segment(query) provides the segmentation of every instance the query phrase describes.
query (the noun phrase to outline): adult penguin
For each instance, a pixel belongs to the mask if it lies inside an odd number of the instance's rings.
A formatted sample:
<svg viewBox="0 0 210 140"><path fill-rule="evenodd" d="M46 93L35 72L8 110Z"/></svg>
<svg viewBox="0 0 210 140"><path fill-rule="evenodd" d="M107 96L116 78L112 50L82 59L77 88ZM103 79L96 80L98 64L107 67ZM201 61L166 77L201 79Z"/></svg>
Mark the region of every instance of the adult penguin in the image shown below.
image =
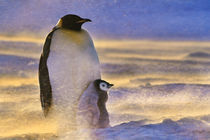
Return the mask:
<svg viewBox="0 0 210 140"><path fill-rule="evenodd" d="M56 119L60 129L75 129L76 123L76 110L79 98L84 91L90 83L96 79L100 79L100 66L98 57L92 40L90 36L87 31L80 27L86 22L91 22L91 20L79 17L79 16L70 14L63 17L59 20L57 24L53 29L48 35L45 42L41 56L39 66L39 77L40 91L41 103L43 111L45 116L50 116Z"/></svg>

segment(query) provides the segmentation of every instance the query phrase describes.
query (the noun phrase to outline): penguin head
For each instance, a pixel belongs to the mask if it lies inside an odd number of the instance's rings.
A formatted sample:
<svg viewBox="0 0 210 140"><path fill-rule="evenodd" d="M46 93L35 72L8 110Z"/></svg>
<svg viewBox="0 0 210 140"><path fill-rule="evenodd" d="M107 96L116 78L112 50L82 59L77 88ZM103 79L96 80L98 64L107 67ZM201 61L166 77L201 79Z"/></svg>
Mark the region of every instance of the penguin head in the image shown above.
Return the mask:
<svg viewBox="0 0 210 140"><path fill-rule="evenodd" d="M113 85L114 87L114 85L107 82L103 80L99 79L96 79L98 80L95 80L95 84L97 88L98 89L102 91L107 92Z"/></svg>
<svg viewBox="0 0 210 140"><path fill-rule="evenodd" d="M68 14L70 15L66 15L61 18L58 22L56 26L57 28L61 27L60 28L70 29L71 30L80 31L81 29L82 24L86 22L91 22L91 21L90 19L82 18L76 15Z"/></svg>

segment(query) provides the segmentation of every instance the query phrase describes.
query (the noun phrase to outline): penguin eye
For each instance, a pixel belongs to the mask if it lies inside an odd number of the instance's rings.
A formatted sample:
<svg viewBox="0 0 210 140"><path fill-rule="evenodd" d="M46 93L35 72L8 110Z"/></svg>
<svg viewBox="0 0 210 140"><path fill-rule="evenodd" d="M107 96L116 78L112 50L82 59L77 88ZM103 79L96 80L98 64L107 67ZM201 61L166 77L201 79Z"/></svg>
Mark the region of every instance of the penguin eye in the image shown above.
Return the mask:
<svg viewBox="0 0 210 140"><path fill-rule="evenodd" d="M99 84L101 85L100 86L99 89L103 91L107 92L108 90L109 89L107 84L103 82Z"/></svg>
<svg viewBox="0 0 210 140"><path fill-rule="evenodd" d="M106 84L102 83L99 85L103 88L106 88Z"/></svg>

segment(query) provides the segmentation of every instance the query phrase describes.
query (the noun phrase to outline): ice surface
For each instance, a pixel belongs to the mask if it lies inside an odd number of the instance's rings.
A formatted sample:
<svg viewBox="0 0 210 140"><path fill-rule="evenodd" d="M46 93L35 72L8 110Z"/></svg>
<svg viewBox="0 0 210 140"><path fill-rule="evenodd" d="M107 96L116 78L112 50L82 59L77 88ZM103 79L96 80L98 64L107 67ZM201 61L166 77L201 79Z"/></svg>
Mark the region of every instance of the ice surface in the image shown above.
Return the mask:
<svg viewBox="0 0 210 140"><path fill-rule="evenodd" d="M204 58L209 58L210 56L210 54L203 52L195 52L190 54L189 53L189 57L193 57Z"/></svg>
<svg viewBox="0 0 210 140"><path fill-rule="evenodd" d="M142 126L141 121L131 122L124 124L119 125L114 127L103 130L99 130L95 132L99 137L99 139L111 140L115 139L126 140L129 138L131 140L144 139L161 140L165 139L166 140L178 140L176 139L183 140L202 139L206 139L210 138L210 127L200 121L192 119L186 118L176 121L172 121L171 119L167 119L163 120L163 122L156 124L143 125Z"/></svg>
<svg viewBox="0 0 210 140"><path fill-rule="evenodd" d="M15 136L17 137L0 138L0 140L29 140L27 139L36 140L46 139L57 140L68 140L72 139L85 140L128 140L126 139L133 140L145 139L154 140L202 140L206 140L210 138L210 129L209 125L206 124L201 121L195 119L189 118L184 118L177 121L174 121L170 119L166 119L161 122L162 123L144 125L145 121L144 120L140 121L132 121L127 123L123 123L119 125L112 127L104 129L92 130L84 130L79 132L75 132L67 133L62 136L58 137L52 134L38 135L37 134L25 135Z"/></svg>
<svg viewBox="0 0 210 140"><path fill-rule="evenodd" d="M167 139L177 140L175 139L190 140L208 139L210 136L210 126L208 125L210 121L209 105L209 100L210 98L208 94L210 87L209 85L198 85L176 84L170 84L168 85L164 85L126 89L118 88L111 91L108 104L108 108L111 118L110 118L112 127L106 129L90 130L87 129L76 133L76 131L63 134L61 136L57 137L53 130L53 122L46 122L46 121L41 114L41 109L38 107L39 103L38 96L33 96L28 93L36 91L37 87L30 86L23 88L17 87L16 90L19 96L10 96L9 91L15 91L14 88L3 90L2 91L9 92L4 96L8 101L1 102L1 127L8 133L14 134L14 132L20 131L14 136L4 136L1 140L6 140L15 139L19 140L34 139L52 139L67 140L73 137L80 140L88 139L92 140L96 139L103 140L121 139L124 140L129 139L133 140L141 138L154 140L158 139L162 140ZM25 94L18 93L25 91ZM29 88L31 91L26 92ZM26 126L30 123L30 127ZM0 133L3 133L2 128ZM9 122L10 126L7 126ZM52 127L51 129L47 127Z"/></svg>
<svg viewBox="0 0 210 140"><path fill-rule="evenodd" d="M159 140L169 139L192 140L209 139L210 129L209 130L210 116L210 76L210 62L208 58L204 57L189 57L190 54L200 52L210 53L210 43L206 42L166 42L162 41L158 42L154 41L98 41L96 46L102 65L102 78L116 85L110 91L107 106L110 116L111 128L95 130L82 130L78 132L65 133L58 137L56 135L56 127L53 120L45 119L42 113L39 97L39 92L37 71L38 65L38 54L40 47L35 44L14 42L12 43L3 43L4 46L0 56L0 92L0 140L52 140L57 139L64 140L68 140L74 137L79 140L88 139L110 140L115 139L126 139L137 140L141 138ZM12 46L17 46L17 51L12 50L6 48ZM28 55L22 56L22 49ZM34 46L31 52L30 45Z"/></svg>

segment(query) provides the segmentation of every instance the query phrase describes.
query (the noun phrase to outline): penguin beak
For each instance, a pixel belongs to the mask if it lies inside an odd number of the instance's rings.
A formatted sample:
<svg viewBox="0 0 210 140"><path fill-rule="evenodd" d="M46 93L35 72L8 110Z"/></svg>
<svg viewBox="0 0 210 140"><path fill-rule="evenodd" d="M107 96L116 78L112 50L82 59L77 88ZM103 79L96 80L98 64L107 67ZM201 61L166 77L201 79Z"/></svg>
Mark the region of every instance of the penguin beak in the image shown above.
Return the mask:
<svg viewBox="0 0 210 140"><path fill-rule="evenodd" d="M82 23L89 22L93 22L89 19L82 19L76 22L78 23Z"/></svg>
<svg viewBox="0 0 210 140"><path fill-rule="evenodd" d="M114 86L114 84L110 84L109 83L108 88L112 88L110 87Z"/></svg>

